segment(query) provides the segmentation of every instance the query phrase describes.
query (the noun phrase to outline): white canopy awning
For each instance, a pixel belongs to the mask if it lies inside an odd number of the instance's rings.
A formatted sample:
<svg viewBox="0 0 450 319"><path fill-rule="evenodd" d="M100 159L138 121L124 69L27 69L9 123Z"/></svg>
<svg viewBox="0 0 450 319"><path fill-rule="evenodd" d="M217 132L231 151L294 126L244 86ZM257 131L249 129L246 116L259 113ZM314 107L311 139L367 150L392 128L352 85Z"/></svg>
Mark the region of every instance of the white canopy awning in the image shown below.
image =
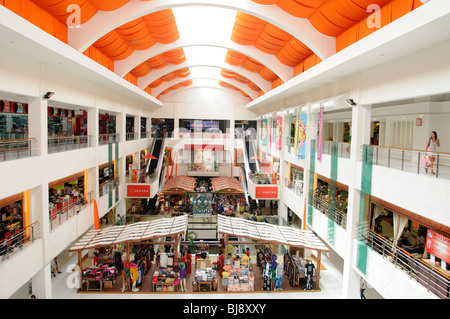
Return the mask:
<svg viewBox="0 0 450 319"><path fill-rule="evenodd" d="M187 214L172 218L163 218L146 222L142 222L121 226L115 226L98 230L91 230L78 241L69 251L76 251L114 245L127 243L128 242L139 242L167 236L172 236L185 233L187 229Z"/></svg>
<svg viewBox="0 0 450 319"><path fill-rule="evenodd" d="M218 215L218 233L226 234L237 237L243 237L264 242L273 242L290 246L298 247L302 247L319 251L330 251L322 242L312 231L296 229L291 227L281 226L266 223L247 220L241 218L227 217L222 215Z"/></svg>

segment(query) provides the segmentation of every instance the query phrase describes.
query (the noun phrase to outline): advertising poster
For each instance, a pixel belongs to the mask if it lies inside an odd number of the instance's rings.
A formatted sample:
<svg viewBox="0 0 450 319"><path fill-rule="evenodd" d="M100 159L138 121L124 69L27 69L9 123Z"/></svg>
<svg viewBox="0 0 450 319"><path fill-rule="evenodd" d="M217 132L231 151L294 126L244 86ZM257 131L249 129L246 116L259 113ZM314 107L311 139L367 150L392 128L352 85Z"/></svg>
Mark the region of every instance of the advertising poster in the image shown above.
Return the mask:
<svg viewBox="0 0 450 319"><path fill-rule="evenodd" d="M297 113L295 120L295 125L294 148L294 155L297 154L297 149L298 143L296 142L298 138L298 127L299 117L299 113Z"/></svg>
<svg viewBox="0 0 450 319"><path fill-rule="evenodd" d="M263 119L262 122L262 137L261 135L262 141L262 145L263 147L267 147L268 143L268 121L267 119Z"/></svg>
<svg viewBox="0 0 450 319"><path fill-rule="evenodd" d="M321 161L322 152L323 136L323 117L324 107L320 107L319 124L318 140L317 153L317 160L320 161Z"/></svg>
<svg viewBox="0 0 450 319"><path fill-rule="evenodd" d="M276 151L281 151L282 149L282 126L283 118L281 117L277 117L276 120Z"/></svg>
<svg viewBox="0 0 450 319"><path fill-rule="evenodd" d="M306 151L306 143L307 123L307 114L301 113L299 113L298 120L298 127L297 146L297 155L298 159L305 159Z"/></svg>
<svg viewBox="0 0 450 319"><path fill-rule="evenodd" d="M427 233L426 246L426 251L432 255L433 255L450 264L450 239L449 239L430 230L429 229Z"/></svg>
<svg viewBox="0 0 450 319"><path fill-rule="evenodd" d="M194 156L193 161L193 171L215 171L215 152L212 150L203 150L199 149L201 150L194 150L193 155Z"/></svg>

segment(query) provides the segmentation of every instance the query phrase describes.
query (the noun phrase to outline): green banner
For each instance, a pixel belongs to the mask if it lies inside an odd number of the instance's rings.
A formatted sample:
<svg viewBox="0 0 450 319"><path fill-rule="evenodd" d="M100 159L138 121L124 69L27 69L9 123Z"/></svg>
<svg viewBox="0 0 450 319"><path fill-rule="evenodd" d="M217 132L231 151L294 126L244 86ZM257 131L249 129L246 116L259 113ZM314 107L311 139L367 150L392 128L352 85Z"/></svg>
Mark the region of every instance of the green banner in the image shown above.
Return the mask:
<svg viewBox="0 0 450 319"><path fill-rule="evenodd" d="M336 185L337 183L338 161L338 142L331 142L331 157L330 180L330 190L328 206L328 228L327 239L329 243L334 244L335 242L335 231L336 209L336 203L337 189Z"/></svg>
<svg viewBox="0 0 450 319"><path fill-rule="evenodd" d="M316 142L312 140L311 143L310 167L309 184L308 206L308 210L307 221L309 225L312 225L313 219L313 211L314 189L315 170L316 148Z"/></svg>

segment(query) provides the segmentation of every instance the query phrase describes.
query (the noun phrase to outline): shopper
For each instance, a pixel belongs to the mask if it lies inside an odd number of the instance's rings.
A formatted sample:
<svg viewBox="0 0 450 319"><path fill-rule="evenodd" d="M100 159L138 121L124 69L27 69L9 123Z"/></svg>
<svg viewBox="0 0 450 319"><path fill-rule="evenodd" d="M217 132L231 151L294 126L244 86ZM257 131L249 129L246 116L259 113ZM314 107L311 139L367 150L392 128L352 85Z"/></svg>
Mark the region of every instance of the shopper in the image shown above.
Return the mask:
<svg viewBox="0 0 450 319"><path fill-rule="evenodd" d="M118 214L116 220L116 225L120 225L121 223L121 216L122 215Z"/></svg>
<svg viewBox="0 0 450 319"><path fill-rule="evenodd" d="M428 139L426 147L426 152L427 152L431 162L430 166L432 174L436 174L435 173L433 169L433 165L435 160L437 147L440 147L440 143L435 130L431 132L431 137ZM425 170L428 174L428 167L426 167Z"/></svg>
<svg viewBox="0 0 450 319"><path fill-rule="evenodd" d="M364 279L362 277L361 279L360 294L361 299L366 299L365 294L364 296L364 292L366 289L366 283Z"/></svg>

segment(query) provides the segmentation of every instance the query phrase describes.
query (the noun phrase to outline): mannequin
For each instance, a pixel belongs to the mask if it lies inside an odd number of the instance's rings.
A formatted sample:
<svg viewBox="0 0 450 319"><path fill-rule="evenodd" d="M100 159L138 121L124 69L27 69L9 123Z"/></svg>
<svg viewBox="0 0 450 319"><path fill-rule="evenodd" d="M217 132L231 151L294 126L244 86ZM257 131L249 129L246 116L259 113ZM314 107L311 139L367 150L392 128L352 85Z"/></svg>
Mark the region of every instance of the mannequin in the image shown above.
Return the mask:
<svg viewBox="0 0 450 319"><path fill-rule="evenodd" d="M307 290L312 290L313 288L313 279L315 268L314 264L309 260L305 266L306 274L306 285L304 289Z"/></svg>
<svg viewBox="0 0 450 319"><path fill-rule="evenodd" d="M180 264L179 262L180 272L180 289L182 292L186 291L186 267L185 263L181 262Z"/></svg>
<svg viewBox="0 0 450 319"><path fill-rule="evenodd" d="M131 276L130 267L130 262L125 262L123 268L122 274L123 282L123 286L121 290L121 292L123 292L130 289L130 280Z"/></svg>
<svg viewBox="0 0 450 319"><path fill-rule="evenodd" d="M131 265L130 271L132 283L132 291L134 292L138 292L139 290L140 289L136 288L138 277L139 279L138 272L137 264L133 263Z"/></svg>
<svg viewBox="0 0 450 319"><path fill-rule="evenodd" d="M273 290L282 290L282 286L283 270L283 263L282 265L281 263L277 265L276 272L276 276L275 289Z"/></svg>

